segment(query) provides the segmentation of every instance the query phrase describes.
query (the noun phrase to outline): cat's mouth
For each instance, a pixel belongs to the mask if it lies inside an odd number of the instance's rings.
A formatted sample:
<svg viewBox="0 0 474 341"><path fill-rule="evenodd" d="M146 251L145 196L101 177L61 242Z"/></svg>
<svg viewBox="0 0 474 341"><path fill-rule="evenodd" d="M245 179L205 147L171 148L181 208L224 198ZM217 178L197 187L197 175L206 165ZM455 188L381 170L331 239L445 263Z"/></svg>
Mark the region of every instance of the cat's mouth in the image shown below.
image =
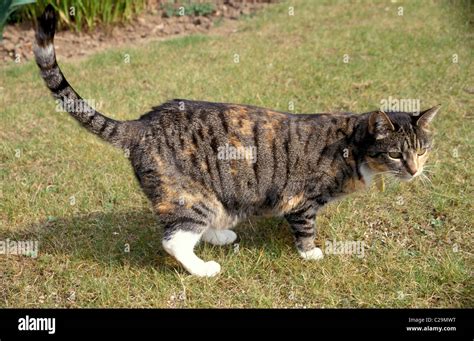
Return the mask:
<svg viewBox="0 0 474 341"><path fill-rule="evenodd" d="M422 168L415 173L416 174L411 174L407 172L403 173L401 173L396 177L398 178L402 181L405 182L409 182L413 180L420 175L421 175L422 171Z"/></svg>
<svg viewBox="0 0 474 341"><path fill-rule="evenodd" d="M407 174L403 174L405 175L402 175L398 177L401 181L405 182L409 182L415 179L416 175Z"/></svg>

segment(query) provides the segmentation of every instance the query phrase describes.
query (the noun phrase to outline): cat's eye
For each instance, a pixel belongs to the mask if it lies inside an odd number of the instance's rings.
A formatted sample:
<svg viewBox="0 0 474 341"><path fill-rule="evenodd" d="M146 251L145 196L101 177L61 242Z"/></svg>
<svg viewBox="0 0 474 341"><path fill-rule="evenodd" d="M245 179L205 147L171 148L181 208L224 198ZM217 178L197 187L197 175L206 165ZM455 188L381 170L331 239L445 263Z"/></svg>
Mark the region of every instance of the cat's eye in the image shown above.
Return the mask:
<svg viewBox="0 0 474 341"><path fill-rule="evenodd" d="M417 155L420 156L424 155L426 153L426 149L425 148L421 148L417 150Z"/></svg>
<svg viewBox="0 0 474 341"><path fill-rule="evenodd" d="M401 159L403 156L404 155L400 152L389 152L388 154L390 158L395 159Z"/></svg>

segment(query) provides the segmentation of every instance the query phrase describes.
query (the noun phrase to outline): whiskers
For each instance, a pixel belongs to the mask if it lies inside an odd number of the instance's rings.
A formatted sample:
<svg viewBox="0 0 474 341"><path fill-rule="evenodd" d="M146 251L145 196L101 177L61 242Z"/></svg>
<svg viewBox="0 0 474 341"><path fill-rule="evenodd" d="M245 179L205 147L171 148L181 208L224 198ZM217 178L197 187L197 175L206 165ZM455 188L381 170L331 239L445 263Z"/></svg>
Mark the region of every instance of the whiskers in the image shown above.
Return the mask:
<svg viewBox="0 0 474 341"><path fill-rule="evenodd" d="M423 185L429 187L433 187L433 184L431 180L423 171L419 176L420 179Z"/></svg>
<svg viewBox="0 0 474 341"><path fill-rule="evenodd" d="M433 188L434 186L431 179L430 180L430 176L432 176L437 172L436 165L430 164L429 165L425 165L423 166L423 170L419 176L420 180L424 186Z"/></svg>
<svg viewBox="0 0 474 341"><path fill-rule="evenodd" d="M383 187L385 188L385 186L390 186L398 183L399 181L398 175L402 174L398 171L394 171L390 170L388 171L380 172L375 175L375 176L379 178L379 182L381 180L384 185Z"/></svg>
<svg viewBox="0 0 474 341"><path fill-rule="evenodd" d="M379 178L378 182L382 179L383 183L389 185L395 184L397 182L397 178L401 175L401 171L391 170L381 172L373 173L374 180L378 178ZM367 166L368 162L366 161L361 163L361 166Z"/></svg>
<svg viewBox="0 0 474 341"><path fill-rule="evenodd" d="M385 172L380 172L376 174L378 175L382 175L389 174L395 176L399 175L402 173L398 171L383 171Z"/></svg>
<svg viewBox="0 0 474 341"><path fill-rule="evenodd" d="M398 183L399 181L397 176L401 173L397 171L384 171L386 172L381 172L376 175L382 177L383 177L384 180L383 181L388 185L392 185ZM390 176L385 176L388 175Z"/></svg>

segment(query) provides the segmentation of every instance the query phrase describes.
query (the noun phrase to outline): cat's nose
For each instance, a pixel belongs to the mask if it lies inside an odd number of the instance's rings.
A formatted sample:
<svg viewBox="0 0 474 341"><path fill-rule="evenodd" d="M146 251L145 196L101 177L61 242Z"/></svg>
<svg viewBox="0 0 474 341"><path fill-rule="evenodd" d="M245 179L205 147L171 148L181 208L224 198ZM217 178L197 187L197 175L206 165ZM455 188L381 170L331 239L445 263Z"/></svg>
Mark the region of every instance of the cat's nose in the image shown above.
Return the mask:
<svg viewBox="0 0 474 341"><path fill-rule="evenodd" d="M416 164L413 160L409 159L408 159L406 163L406 168L409 174L411 174L413 177L417 172L417 168Z"/></svg>

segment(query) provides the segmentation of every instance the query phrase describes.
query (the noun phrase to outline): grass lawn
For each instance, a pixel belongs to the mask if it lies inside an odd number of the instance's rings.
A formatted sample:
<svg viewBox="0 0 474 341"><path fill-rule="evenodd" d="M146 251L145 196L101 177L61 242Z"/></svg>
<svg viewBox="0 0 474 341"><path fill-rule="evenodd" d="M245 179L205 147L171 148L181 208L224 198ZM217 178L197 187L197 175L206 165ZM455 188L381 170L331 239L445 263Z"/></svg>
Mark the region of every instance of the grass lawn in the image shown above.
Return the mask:
<svg viewBox="0 0 474 341"><path fill-rule="evenodd" d="M38 258L0 254L0 307L473 307L473 168L472 156L474 91L473 32L463 6L445 2L412 1L401 4L386 1L362 4L330 1L295 1L279 4L241 21L239 32L228 36L192 36L101 53L81 61L58 60L69 81L82 96L94 101L99 110L116 119L133 119L167 99L182 98L251 104L286 111L292 103L296 112L352 111L363 112L378 109L383 98L421 99L422 109L442 103L442 110L435 120L436 146L429 161L430 183L388 183L384 193L374 188L329 205L317 218L319 246L324 248L326 241L364 241L364 258L353 255L328 255L320 262L303 261L296 253L287 223L280 219L252 219L238 226L239 246L218 247L201 244L196 251L203 259L219 261L224 271L216 278L202 279L189 276L161 247L161 230L122 153L85 131L68 114L55 111L56 105L43 84L34 61L0 66L0 240L39 240ZM294 15L290 17L288 6L294 6Z"/></svg>

